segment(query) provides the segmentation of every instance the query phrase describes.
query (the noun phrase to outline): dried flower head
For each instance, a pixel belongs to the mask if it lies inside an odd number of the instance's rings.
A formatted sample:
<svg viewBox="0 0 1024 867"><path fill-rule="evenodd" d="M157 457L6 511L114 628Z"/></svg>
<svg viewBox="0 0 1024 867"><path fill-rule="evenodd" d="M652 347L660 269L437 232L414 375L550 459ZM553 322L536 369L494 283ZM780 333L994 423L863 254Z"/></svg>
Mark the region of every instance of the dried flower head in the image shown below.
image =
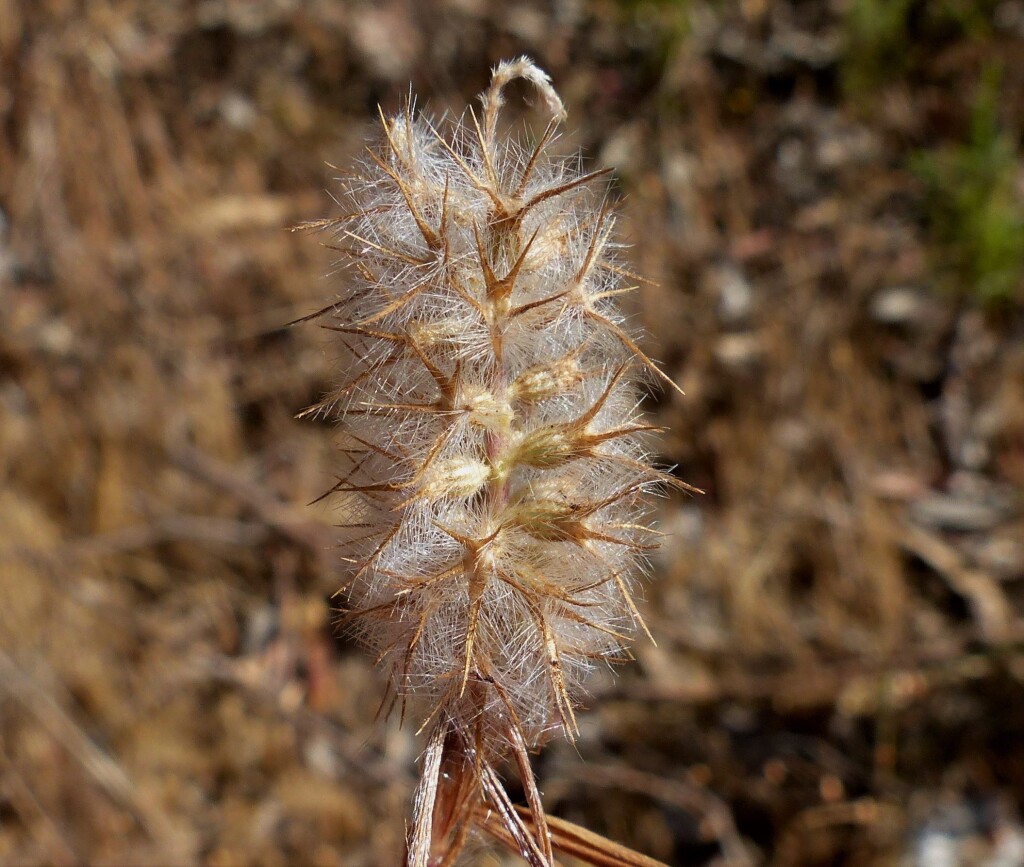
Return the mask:
<svg viewBox="0 0 1024 867"><path fill-rule="evenodd" d="M429 736L409 841L408 864L452 863L485 802L500 816L505 835L533 865L552 864L552 835L529 767L528 752L559 732L574 738L582 685L593 666L616 660L642 621L632 597L634 579L651 544L644 495L672 478L650 466L643 436L653 428L638 413L638 380L646 371L664 377L634 343L614 298L632 289L630 273L615 260L611 216L601 171L581 173L578 161L552 155L551 147L565 111L546 74L525 58L498 65L478 116L474 113L442 132L409 105L397 118L383 118L383 139L347 186L353 213L325 224L336 230L337 247L355 269L341 297L325 311L342 354L343 382L315 410L337 415L342 422L345 469L334 488L353 534L348 592L351 620L387 671L404 715L407 697L422 699ZM518 77L533 84L552 120L531 148L504 137L498 123L506 85ZM519 763L530 811L515 810L494 769L510 757Z"/></svg>

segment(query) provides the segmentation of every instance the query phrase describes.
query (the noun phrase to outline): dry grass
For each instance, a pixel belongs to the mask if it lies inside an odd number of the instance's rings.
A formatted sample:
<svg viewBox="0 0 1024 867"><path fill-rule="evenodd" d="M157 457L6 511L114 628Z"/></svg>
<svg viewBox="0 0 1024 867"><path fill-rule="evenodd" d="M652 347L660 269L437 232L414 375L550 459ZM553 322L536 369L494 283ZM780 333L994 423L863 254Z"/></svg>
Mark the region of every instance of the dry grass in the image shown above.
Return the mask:
<svg viewBox="0 0 1024 867"><path fill-rule="evenodd" d="M984 311L969 297L939 294L908 154L964 135L974 85L988 57L1003 57L1003 124L1018 133L1024 123L1024 15L1013 2L984 37L945 38L909 73L891 80L866 111L839 91L841 15L784 2L660 3L529 4L431 3L0 0L0 861L12 863L396 863L420 743L394 723L373 725L382 686L364 656L334 634L329 596L342 580L331 547L331 507L305 507L329 484L334 466L328 427L292 418L338 379L316 328L281 326L331 300L331 253L287 226L328 212L327 176L359 148L378 101L393 110L411 81L437 111L473 96L495 59L528 51L550 70L579 124L578 142L618 170L635 267L659 283L642 289L634 313L687 398L664 394L656 409L671 431L663 456L709 496L665 503L662 528L672 532L644 612L659 644L593 698L577 749L550 752L536 768L549 810L672 863L883 864L908 851L957 804L980 816L972 846L996 848L1019 828L1010 805L1024 801L1024 629L1024 319L1019 302Z"/></svg>

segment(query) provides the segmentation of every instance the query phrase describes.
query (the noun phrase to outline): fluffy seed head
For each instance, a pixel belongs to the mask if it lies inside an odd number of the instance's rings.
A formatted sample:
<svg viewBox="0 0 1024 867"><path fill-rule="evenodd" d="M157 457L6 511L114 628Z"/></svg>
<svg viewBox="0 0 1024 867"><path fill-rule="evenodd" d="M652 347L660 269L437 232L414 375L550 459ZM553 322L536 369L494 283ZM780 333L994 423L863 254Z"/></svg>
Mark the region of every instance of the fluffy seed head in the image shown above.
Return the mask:
<svg viewBox="0 0 1024 867"><path fill-rule="evenodd" d="M660 375L630 336L614 297L629 289L629 272L616 261L603 172L582 172L578 160L553 155L556 129L565 112L545 73L525 59L499 65L481 111L440 129L409 106L395 118L384 118L380 146L370 149L346 191L352 214L331 223L350 268L342 297L326 311L341 354L342 383L321 405L343 422L345 467L334 490L347 493L353 572L347 591L353 623L387 669L397 697L422 697L438 744L456 737L485 789L491 760L536 746L559 730L572 737L583 681L596 664L617 659L641 620L631 597L635 574L649 543L644 495L668 478L647 463L636 381L647 371ZM503 135L497 124L505 85L518 76L533 84L552 118L545 132L528 147Z"/></svg>

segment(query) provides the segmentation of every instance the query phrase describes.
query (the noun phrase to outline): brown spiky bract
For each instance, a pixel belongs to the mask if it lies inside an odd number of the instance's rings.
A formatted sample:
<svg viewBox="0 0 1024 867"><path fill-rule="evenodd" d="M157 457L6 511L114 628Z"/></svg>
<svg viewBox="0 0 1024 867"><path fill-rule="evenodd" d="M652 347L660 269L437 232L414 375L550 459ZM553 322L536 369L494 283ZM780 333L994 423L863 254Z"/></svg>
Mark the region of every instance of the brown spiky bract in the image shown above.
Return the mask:
<svg viewBox="0 0 1024 867"><path fill-rule="evenodd" d="M476 114L440 130L408 107L397 118L383 118L383 138L346 187L352 214L330 223L353 276L341 298L322 313L337 336L344 371L341 385L316 408L341 419L345 468L334 487L352 532L348 617L385 667L404 716L407 698L421 698L428 737L406 862L415 867L453 863L483 798L531 865L553 864L551 839L527 755L558 731L574 738L581 685L592 666L619 659L641 619L632 597L634 579L653 535L644 522L646 493L671 479L649 465L642 438L652 429L638 414L638 379L647 372L663 376L637 347L615 303L631 276L613 257L612 220L600 171L583 173L577 161L551 155L564 110L546 75L525 58L500 64ZM533 84L552 120L529 148L502 136L498 123L504 87L517 77ZM495 768L510 757L518 764L532 817L526 822L505 793Z"/></svg>

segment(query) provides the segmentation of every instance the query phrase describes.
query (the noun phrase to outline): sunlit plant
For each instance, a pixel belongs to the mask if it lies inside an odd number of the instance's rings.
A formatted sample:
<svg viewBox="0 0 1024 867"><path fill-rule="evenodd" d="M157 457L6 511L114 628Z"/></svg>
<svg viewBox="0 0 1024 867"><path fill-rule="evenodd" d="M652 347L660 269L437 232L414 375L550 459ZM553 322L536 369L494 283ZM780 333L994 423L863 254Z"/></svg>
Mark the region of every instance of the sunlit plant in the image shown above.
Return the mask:
<svg viewBox="0 0 1024 867"><path fill-rule="evenodd" d="M440 129L409 105L395 118L382 118L382 138L345 185L346 216L319 224L333 231L348 267L339 299L318 314L336 337L343 372L339 386L312 410L340 419L344 468L334 486L348 529L347 617L390 675L391 707L413 701L427 739L408 841L408 866L453 864L473 827L483 828L522 854L532 866L552 865L555 848L604 865L656 863L544 813L528 754L558 733L574 739L584 680L595 667L619 660L641 620L633 589L654 535L646 521L648 493L677 481L651 466L645 440L653 430L638 410L643 376L666 378L636 344L615 299L636 287L633 275L617 260L604 171L582 172L578 160L552 154L564 108L547 75L526 58L499 64L476 112ZM533 86L551 120L536 141L524 147L498 126L507 84L520 77ZM529 807L513 806L498 771L510 758L518 767Z"/></svg>

